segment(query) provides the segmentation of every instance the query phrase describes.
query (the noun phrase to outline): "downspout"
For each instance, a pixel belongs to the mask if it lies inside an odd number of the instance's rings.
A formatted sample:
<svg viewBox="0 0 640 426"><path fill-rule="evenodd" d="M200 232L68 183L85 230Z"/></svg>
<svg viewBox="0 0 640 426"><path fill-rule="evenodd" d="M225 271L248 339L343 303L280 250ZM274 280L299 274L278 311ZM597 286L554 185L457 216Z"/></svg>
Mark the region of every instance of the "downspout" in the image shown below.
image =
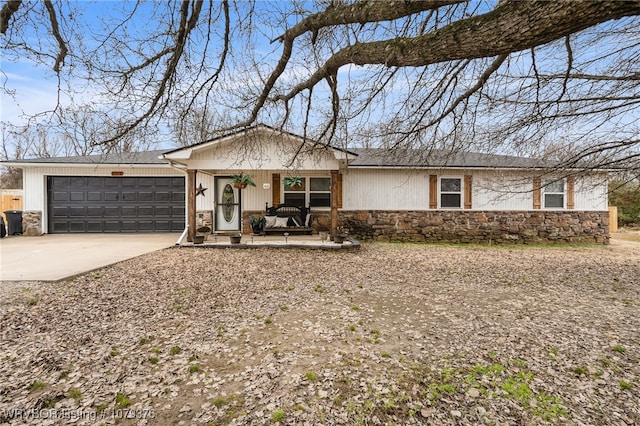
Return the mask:
<svg viewBox="0 0 640 426"><path fill-rule="evenodd" d="M174 245L179 246L187 234L189 229L188 222L188 220L185 220L185 227L183 231L178 239ZM182 172L185 176L185 181L186 183L187 175L186 170L178 167L174 165L174 162L169 160L169 165L170 167ZM187 208L186 204L185 203L185 210L186 212ZM186 201L187 202L185 198L185 202L186 203Z"/></svg>

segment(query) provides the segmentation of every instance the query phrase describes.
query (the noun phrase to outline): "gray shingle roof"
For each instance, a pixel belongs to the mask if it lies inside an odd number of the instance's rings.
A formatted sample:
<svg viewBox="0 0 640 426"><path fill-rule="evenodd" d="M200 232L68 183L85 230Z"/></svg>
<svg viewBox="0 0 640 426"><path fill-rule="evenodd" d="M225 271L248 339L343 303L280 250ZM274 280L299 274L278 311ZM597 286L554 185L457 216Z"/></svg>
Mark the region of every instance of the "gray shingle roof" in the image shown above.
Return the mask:
<svg viewBox="0 0 640 426"><path fill-rule="evenodd" d="M358 156L348 163L353 167L446 167L469 168L536 168L553 166L548 162L538 159L501 155L461 152L412 150L390 150L378 148L357 148L348 151ZM15 160L10 163L39 164L130 164L153 165L167 165L166 161L159 158L167 150L154 150L134 153L111 153L99 155L79 156Z"/></svg>
<svg viewBox="0 0 640 426"><path fill-rule="evenodd" d="M453 152L438 150L429 151L413 149L409 150L389 150L377 148L361 148L349 150L359 156L350 162L350 166L359 167L449 167L472 168L530 168L549 167L553 165L540 159L501 155L465 152Z"/></svg>

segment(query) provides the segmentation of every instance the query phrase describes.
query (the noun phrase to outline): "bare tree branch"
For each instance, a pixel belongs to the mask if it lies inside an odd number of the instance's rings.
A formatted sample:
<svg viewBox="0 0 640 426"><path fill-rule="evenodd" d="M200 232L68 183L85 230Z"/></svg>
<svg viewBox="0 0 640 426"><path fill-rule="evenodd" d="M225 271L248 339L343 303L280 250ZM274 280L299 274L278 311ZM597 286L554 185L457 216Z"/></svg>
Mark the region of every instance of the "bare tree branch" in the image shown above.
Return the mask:
<svg viewBox="0 0 640 426"><path fill-rule="evenodd" d="M163 97L175 74L189 37L190 32L195 28L202 6L202 0L183 0L181 4L180 15L180 23L178 31L175 37L175 44L172 49L172 54L168 59L166 67L155 96L146 111L130 124L114 136L104 141L105 144L110 144L118 140L119 138L128 133L153 114L153 113Z"/></svg>
<svg viewBox="0 0 640 426"><path fill-rule="evenodd" d="M640 1L623 1L619 2L599 1L582 2L566 1L551 2L536 0L534 1L509 1L500 3L494 10L483 15L471 17L451 24L434 32L412 38L402 38L364 43L357 43L341 50L328 59L325 64L305 81L297 85L285 95L279 97L280 100L287 100L314 85L346 64L365 65L383 65L389 67L415 67L459 59L489 57L516 52L545 44L602 22L627 16L640 14ZM545 8L546 14L536 13Z"/></svg>
<svg viewBox="0 0 640 426"><path fill-rule="evenodd" d="M5 34L9 27L9 23L13 15L19 8L23 0L10 0L5 3L0 11L0 33Z"/></svg>
<svg viewBox="0 0 640 426"><path fill-rule="evenodd" d="M50 0L44 0L44 4L49 16L51 27L52 33L58 44L59 50L54 63L53 70L57 73L59 73L66 57L68 52L68 48L64 40L61 35L55 10Z"/></svg>
<svg viewBox="0 0 640 426"><path fill-rule="evenodd" d="M248 126L256 120L259 112L264 105L277 80L282 76L291 57L295 39L308 32L315 34L321 29L326 27L356 23L369 23L396 19L420 12L439 8L445 6L459 3L463 0L424 0L426 1L406 2L395 1L387 2L361 2L353 4L346 4L328 8L326 11L310 16L287 31L275 40L283 42L283 49L280 59L266 82L263 89L256 102L249 117L244 121L238 124L238 127ZM326 78L335 72L328 72L317 81Z"/></svg>

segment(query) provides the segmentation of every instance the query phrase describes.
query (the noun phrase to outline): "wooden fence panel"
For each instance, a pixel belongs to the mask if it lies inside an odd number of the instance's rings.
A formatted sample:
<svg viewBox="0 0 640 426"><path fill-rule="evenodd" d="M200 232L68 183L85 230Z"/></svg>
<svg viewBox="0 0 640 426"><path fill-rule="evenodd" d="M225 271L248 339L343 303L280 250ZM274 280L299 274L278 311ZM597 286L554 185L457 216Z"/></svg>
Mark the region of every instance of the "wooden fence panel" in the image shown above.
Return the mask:
<svg viewBox="0 0 640 426"><path fill-rule="evenodd" d="M618 232L618 208L615 206L610 206L608 207L609 213L609 227L610 233L613 233Z"/></svg>
<svg viewBox="0 0 640 426"><path fill-rule="evenodd" d="M5 223L7 223L6 215L4 213L5 211L12 210L23 210L23 197L20 195L4 194L0 196L0 212L4 219Z"/></svg>

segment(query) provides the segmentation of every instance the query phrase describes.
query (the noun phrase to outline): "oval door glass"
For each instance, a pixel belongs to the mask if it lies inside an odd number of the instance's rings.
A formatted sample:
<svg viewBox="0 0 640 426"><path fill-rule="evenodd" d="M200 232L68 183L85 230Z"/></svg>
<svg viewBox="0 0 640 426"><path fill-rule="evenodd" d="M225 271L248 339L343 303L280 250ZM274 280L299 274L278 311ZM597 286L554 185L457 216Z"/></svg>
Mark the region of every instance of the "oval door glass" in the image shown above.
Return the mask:
<svg viewBox="0 0 640 426"><path fill-rule="evenodd" d="M224 219L227 223L231 223L234 217L235 203L235 196L233 188L230 184L226 184L223 191L222 198L222 205L223 203L222 211Z"/></svg>

